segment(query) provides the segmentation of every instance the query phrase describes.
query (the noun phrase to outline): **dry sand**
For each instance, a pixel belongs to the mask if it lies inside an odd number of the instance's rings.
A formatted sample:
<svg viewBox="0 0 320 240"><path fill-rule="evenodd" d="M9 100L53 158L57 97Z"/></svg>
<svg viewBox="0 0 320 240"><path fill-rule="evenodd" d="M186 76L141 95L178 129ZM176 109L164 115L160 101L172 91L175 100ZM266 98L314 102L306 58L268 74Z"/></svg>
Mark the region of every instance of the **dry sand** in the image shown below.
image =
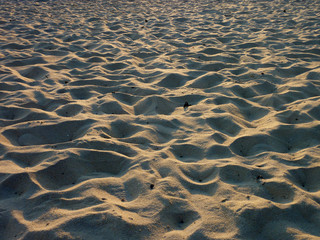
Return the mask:
<svg viewBox="0 0 320 240"><path fill-rule="evenodd" d="M195 240L218 239L320 239L320 1L302 0L273 1L261 0L238 1L234 0L160 1L155 0L67 1L16 1L0 0L0 239L46 240L59 239L129 240L144 239L184 239Z"/></svg>

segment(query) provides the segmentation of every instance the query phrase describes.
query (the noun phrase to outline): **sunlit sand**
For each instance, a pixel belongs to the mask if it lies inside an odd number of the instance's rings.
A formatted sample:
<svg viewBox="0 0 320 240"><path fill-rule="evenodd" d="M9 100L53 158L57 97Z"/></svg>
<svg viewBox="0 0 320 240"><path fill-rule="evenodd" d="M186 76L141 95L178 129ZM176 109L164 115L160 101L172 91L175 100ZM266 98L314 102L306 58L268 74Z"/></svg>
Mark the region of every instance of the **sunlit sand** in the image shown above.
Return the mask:
<svg viewBox="0 0 320 240"><path fill-rule="evenodd" d="M0 0L0 239L46 240L59 239L128 240L148 239L195 240L222 239L269 239L275 240L320 239L320 2L308 0L254 0L240 1L232 0L162 1L144 0L82 1L78 0L18 1Z"/></svg>

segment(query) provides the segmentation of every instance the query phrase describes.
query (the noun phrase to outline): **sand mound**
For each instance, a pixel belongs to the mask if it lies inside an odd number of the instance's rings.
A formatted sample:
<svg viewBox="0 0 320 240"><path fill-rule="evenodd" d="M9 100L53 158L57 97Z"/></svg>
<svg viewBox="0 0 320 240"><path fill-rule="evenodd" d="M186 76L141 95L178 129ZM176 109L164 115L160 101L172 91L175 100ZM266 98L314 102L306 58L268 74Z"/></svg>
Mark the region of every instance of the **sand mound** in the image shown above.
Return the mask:
<svg viewBox="0 0 320 240"><path fill-rule="evenodd" d="M112 240L147 239L320 239L320 34L319 21L320 3L313 1L222 0L174 1L143 0L79 1L75 0L19 1L0 0L0 239L108 239Z"/></svg>

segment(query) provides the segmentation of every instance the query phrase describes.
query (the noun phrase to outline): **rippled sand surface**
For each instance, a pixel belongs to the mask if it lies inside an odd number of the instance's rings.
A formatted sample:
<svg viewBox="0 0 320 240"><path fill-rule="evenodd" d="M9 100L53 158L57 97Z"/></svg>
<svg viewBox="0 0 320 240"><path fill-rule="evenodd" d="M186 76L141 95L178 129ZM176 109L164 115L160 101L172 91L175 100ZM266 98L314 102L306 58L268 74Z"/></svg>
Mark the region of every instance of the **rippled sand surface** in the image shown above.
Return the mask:
<svg viewBox="0 0 320 240"><path fill-rule="evenodd" d="M143 0L83 1L78 0L18 1L0 0L0 240L21 239L25 240L52 239L136 240L141 239L201 240L216 239L320 239L320 2L308 0L256 0L238 1L234 0L160 1Z"/></svg>

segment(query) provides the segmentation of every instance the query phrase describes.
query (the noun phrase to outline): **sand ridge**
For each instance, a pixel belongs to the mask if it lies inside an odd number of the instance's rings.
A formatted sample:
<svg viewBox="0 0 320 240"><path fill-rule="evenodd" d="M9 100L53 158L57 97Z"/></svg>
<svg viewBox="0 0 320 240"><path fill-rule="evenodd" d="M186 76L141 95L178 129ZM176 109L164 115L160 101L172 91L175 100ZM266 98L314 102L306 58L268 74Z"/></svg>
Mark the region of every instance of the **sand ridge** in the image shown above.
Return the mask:
<svg viewBox="0 0 320 240"><path fill-rule="evenodd" d="M320 4L310 0L242 1L229 0L169 1L146 0L40 1L0 1L0 239L260 239L319 239L320 235L320 88Z"/></svg>

